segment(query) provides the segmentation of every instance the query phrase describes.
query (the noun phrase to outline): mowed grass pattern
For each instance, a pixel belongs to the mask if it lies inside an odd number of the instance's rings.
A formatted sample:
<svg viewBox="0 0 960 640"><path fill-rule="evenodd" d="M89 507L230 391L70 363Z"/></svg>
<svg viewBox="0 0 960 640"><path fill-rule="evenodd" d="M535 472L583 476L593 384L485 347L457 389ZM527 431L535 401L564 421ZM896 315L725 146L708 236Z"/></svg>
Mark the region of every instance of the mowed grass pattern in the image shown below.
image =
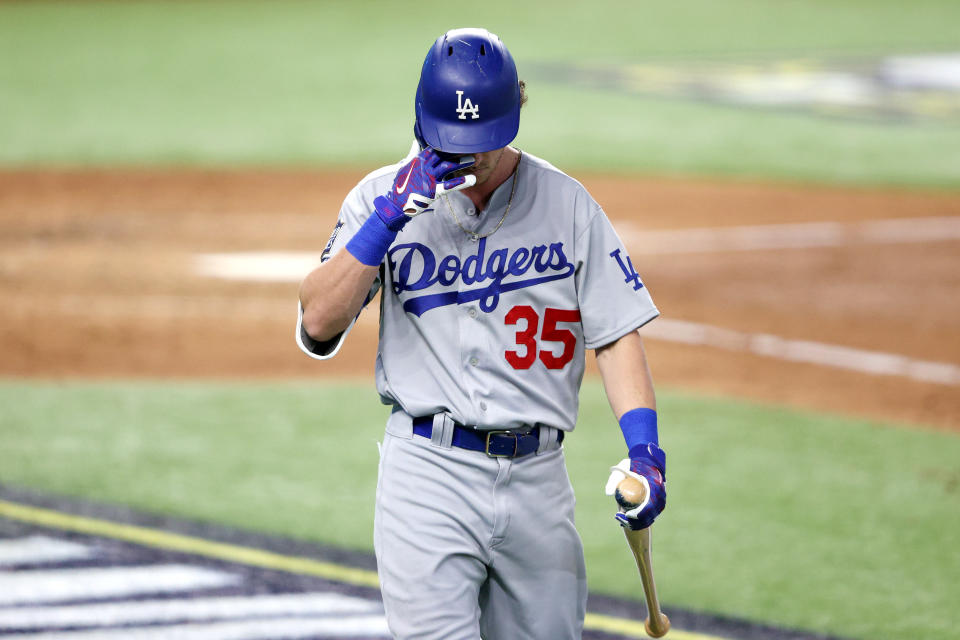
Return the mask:
<svg viewBox="0 0 960 640"><path fill-rule="evenodd" d="M868 423L725 400L699 398L675 391L659 392L663 444L668 454L669 507L654 529L656 572L664 603L849 637L946 639L956 637L950 614L960 595L956 580L960 564L956 535L960 528L960 438L952 434ZM128 505L141 510L215 522L370 551L378 442L387 413L369 384L331 385L316 383L226 384L202 383L28 383L9 381L0 384L0 482ZM569 471L578 495L578 524L586 545L591 590L637 598L640 586L622 536L612 518L613 501L602 492L608 469L623 453L622 440L598 383L586 382L579 426L566 445Z"/></svg>
<svg viewBox="0 0 960 640"><path fill-rule="evenodd" d="M455 26L484 26L501 35L516 57L522 77L543 64L782 60L813 58L860 61L879 55L956 51L960 4L946 0L847 2L695 1L681 4L542 2L519 3L491 0L460 18L447 2L422 1L415 11L398 11L389 3L363 2L346 3L287 1L249 2L33 2L0 5L0 166L328 166L375 167L394 162L407 151L412 135L414 91L423 57L434 37ZM881 124L634 96L562 84L533 74L518 145L564 168L659 174L733 175L816 182L960 186L960 129L950 122Z"/></svg>

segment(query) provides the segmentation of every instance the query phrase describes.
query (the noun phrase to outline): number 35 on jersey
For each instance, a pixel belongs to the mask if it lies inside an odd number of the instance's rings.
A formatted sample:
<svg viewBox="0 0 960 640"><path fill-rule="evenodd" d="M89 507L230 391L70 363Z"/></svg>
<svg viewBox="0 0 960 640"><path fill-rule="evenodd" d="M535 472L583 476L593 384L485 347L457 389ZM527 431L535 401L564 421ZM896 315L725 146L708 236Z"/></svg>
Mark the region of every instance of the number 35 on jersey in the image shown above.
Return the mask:
<svg viewBox="0 0 960 640"><path fill-rule="evenodd" d="M578 323L581 319L580 311L576 309L566 309L546 308L542 316L543 322L542 329L539 333L541 316L529 305L516 305L508 311L504 321L506 325L524 325L516 333L516 345L521 348L506 350L504 355L508 363L515 369L521 370L530 368L538 359L549 369L562 369L574 358L577 337L570 329L559 326L563 323Z"/></svg>

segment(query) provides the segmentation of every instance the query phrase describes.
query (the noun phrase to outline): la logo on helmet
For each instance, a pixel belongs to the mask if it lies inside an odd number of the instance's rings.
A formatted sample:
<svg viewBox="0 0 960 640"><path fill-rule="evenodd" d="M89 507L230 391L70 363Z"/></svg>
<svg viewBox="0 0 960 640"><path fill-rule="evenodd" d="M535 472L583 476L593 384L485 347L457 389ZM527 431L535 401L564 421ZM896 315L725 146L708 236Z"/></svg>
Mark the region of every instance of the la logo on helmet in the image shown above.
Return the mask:
<svg viewBox="0 0 960 640"><path fill-rule="evenodd" d="M459 114L458 118L461 120L467 120L466 113L472 113L472 119L479 119L479 105L474 105L469 97L463 103L463 95L464 91L460 90L457 90L458 106L456 110Z"/></svg>

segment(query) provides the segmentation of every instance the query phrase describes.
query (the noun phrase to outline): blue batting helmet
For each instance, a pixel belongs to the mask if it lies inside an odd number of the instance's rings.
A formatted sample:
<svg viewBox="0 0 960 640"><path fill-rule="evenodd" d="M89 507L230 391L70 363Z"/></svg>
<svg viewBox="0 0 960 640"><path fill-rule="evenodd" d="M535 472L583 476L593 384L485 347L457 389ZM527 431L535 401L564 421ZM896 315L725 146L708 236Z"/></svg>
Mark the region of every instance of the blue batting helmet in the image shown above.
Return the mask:
<svg viewBox="0 0 960 640"><path fill-rule="evenodd" d="M448 153L471 153L488 151L506 146L516 137L519 126L521 95L516 67L511 55L498 36L483 29L466 28L452 30L438 38L426 56L416 94L415 107L416 118L415 133L420 144Z"/></svg>

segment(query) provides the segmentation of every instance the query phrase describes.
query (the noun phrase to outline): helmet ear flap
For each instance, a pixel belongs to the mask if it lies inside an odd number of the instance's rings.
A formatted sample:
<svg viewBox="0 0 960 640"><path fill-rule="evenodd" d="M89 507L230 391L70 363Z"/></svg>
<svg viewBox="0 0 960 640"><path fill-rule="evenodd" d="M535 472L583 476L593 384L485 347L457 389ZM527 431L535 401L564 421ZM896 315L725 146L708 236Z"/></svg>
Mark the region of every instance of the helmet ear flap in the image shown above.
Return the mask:
<svg viewBox="0 0 960 640"><path fill-rule="evenodd" d="M414 135L419 146L421 151L425 149L429 146L423 137L420 126L419 120L415 120L414 129Z"/></svg>

